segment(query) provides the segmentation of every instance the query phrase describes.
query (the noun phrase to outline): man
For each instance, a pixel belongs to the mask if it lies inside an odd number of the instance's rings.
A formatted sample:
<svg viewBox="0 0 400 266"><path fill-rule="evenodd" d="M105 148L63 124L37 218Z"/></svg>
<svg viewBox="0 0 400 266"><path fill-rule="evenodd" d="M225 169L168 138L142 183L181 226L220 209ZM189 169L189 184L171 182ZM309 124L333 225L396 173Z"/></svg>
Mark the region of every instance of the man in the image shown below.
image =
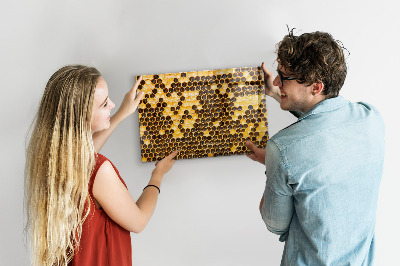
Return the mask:
<svg viewBox="0 0 400 266"><path fill-rule="evenodd" d="M374 233L377 200L383 165L384 151L384 125L381 116L373 106L365 103L351 103L338 94L348 73L342 48L328 33L318 32L306 33L296 37L292 30L278 45L277 52L278 74L274 80L270 71L262 64L265 76L265 93L280 102L281 109L293 112L298 118L297 122L280 131L267 142L266 149L258 149L251 141L245 144L253 153L250 158L266 165L266 187L260 203L260 211L267 228L272 232L280 235L280 240L285 242L281 265L372 265L374 261L375 242Z"/></svg>

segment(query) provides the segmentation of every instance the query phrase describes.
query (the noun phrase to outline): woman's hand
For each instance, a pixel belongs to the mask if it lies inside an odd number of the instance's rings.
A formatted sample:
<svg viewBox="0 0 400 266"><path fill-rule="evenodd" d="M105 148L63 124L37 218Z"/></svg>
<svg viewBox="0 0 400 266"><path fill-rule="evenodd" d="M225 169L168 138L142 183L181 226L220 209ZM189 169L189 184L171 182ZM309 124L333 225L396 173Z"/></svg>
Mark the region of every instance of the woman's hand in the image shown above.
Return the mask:
<svg viewBox="0 0 400 266"><path fill-rule="evenodd" d="M142 75L135 83L131 90L128 91L125 96L121 104L121 105L116 113L117 114L121 115L122 119L123 119L132 114L135 112L144 94L143 92L138 92L140 93L136 94L138 86L142 80Z"/></svg>
<svg viewBox="0 0 400 266"><path fill-rule="evenodd" d="M279 87L273 85L274 77L270 71L266 68L264 62L263 62L261 66L263 70L264 74L264 82L265 94L273 98L279 102L280 104L281 100L281 96Z"/></svg>
<svg viewBox="0 0 400 266"><path fill-rule="evenodd" d="M161 177L170 170L175 162L175 160L173 159L178 153L178 151L174 151L166 157L160 161L156 162L156 167L153 171L152 175L155 176L159 176Z"/></svg>
<svg viewBox="0 0 400 266"><path fill-rule="evenodd" d="M134 113L144 94L141 92L136 96L136 91L143 77L140 77L134 85L132 89L126 94L120 107L116 113L111 117L110 124L110 128L97 132L92 135L94 147L96 152L99 152L109 137L121 122L128 116Z"/></svg>
<svg viewBox="0 0 400 266"><path fill-rule="evenodd" d="M246 154L246 156L253 160L258 162L262 164L265 164L265 153L266 153L265 149L262 149L255 146L255 144L250 141L246 141L245 145L248 148L254 153L250 154Z"/></svg>

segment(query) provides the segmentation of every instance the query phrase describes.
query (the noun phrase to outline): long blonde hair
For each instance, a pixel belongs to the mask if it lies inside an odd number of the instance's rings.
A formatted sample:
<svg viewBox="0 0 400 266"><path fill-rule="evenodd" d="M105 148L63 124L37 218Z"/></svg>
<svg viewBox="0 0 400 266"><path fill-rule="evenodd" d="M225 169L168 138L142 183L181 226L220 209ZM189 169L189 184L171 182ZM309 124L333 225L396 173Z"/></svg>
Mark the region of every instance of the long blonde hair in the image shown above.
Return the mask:
<svg viewBox="0 0 400 266"><path fill-rule="evenodd" d="M90 130L94 93L100 74L95 68L77 65L63 67L53 74L47 84L33 125L33 129L27 149L25 173L25 202L27 217L26 231L30 233L30 239L33 265L67 265L74 255L74 251L79 245L82 229L82 225L89 212L89 204L85 204L89 198L88 191L88 184L95 161L95 154Z"/></svg>

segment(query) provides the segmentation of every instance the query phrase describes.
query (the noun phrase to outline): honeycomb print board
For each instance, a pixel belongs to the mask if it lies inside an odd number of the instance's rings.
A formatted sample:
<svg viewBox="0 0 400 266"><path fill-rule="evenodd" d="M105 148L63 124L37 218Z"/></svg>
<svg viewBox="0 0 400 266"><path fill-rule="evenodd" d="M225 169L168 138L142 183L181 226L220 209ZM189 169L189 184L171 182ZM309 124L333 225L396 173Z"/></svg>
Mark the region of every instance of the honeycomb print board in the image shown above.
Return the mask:
<svg viewBox="0 0 400 266"><path fill-rule="evenodd" d="M175 159L183 159L224 156L248 153L249 151L244 144L246 140L250 140L258 147L264 148L268 139L268 129L266 103L265 99L263 73L260 67L244 67L238 68L161 74L155 75L143 75L137 91L143 91L144 95L138 107L141 150L142 161L147 162L160 160L176 149L180 151Z"/></svg>

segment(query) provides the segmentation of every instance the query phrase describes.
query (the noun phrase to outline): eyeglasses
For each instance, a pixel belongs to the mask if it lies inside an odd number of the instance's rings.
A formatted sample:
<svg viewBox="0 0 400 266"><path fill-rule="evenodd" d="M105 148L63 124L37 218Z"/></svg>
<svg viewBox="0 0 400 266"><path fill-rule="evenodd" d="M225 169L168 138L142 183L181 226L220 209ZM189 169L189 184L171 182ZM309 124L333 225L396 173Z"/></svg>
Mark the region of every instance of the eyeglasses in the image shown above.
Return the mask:
<svg viewBox="0 0 400 266"><path fill-rule="evenodd" d="M280 80L282 86L283 88L283 81L286 80L295 80L298 78L294 77L287 77L283 76L282 72L279 70L277 70Z"/></svg>

